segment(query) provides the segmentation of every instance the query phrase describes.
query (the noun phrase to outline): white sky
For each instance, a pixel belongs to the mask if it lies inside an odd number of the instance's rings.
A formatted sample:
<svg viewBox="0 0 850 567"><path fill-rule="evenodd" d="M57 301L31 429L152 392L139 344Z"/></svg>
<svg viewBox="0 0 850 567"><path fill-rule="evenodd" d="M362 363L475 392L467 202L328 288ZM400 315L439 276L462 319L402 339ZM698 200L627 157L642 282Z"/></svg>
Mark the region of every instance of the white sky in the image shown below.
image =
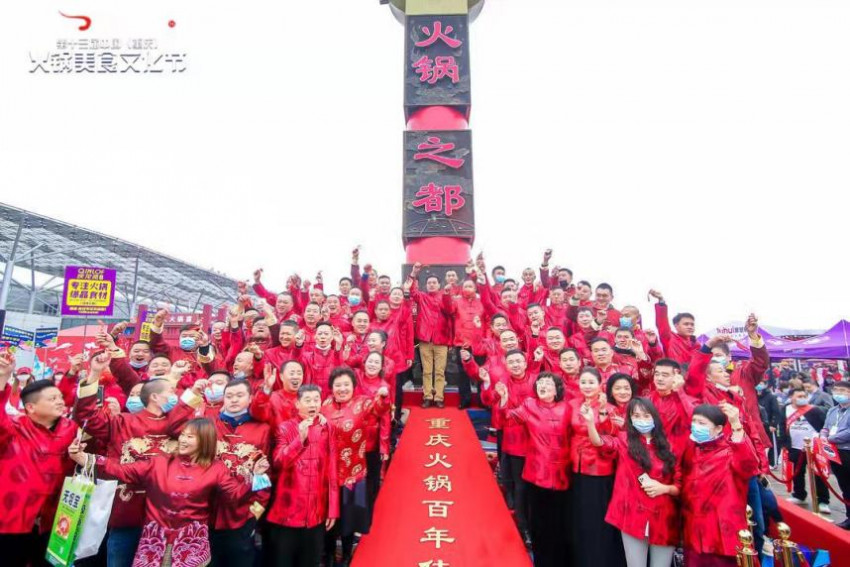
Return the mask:
<svg viewBox="0 0 850 567"><path fill-rule="evenodd" d="M633 302L647 314L646 289L663 289L672 310L694 311L701 329L757 311L765 324L793 327L825 327L850 314L849 270L844 251L850 183L850 2L837 1L603 1L583 2L490 0L471 31L477 237L475 248L516 276L525 265L538 265L544 248L555 248L555 263L573 268L577 277L614 284L617 306ZM4 5L4 31L0 36L0 201L89 227L243 279L263 265L268 285L277 290L295 269L310 278L323 267L331 289L347 269L351 247L363 244L363 259L398 278L404 257L400 239L403 29L376 0L252 2L69 0L65 2L15 2ZM55 49L56 39L149 37L189 54L185 75L139 76L30 75L28 53ZM87 33L56 13L60 10L94 19Z"/></svg>

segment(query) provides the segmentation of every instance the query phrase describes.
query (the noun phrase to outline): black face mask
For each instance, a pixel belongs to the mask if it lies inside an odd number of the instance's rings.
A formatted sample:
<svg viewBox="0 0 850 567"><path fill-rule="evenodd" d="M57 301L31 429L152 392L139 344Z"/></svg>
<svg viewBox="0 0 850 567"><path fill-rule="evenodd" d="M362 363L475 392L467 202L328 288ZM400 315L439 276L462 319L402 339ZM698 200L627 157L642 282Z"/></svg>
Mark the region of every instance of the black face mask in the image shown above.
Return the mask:
<svg viewBox="0 0 850 567"><path fill-rule="evenodd" d="M628 349L620 348L621 347L614 346L613 348L614 352L621 355L630 356L634 357L636 355L635 354L632 350Z"/></svg>
<svg viewBox="0 0 850 567"><path fill-rule="evenodd" d="M565 281L559 281L559 285L561 288L562 289L566 290L569 286L569 282Z"/></svg>

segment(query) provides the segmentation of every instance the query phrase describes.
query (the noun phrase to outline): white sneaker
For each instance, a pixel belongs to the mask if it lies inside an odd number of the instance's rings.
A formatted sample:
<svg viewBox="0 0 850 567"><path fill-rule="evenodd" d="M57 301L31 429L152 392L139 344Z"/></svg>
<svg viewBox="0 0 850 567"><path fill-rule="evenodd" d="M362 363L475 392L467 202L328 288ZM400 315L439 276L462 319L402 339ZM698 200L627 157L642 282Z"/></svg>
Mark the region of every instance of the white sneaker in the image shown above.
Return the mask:
<svg viewBox="0 0 850 567"><path fill-rule="evenodd" d="M762 550L762 552L764 555L772 557L774 553L774 547L770 540L765 540Z"/></svg>
<svg viewBox="0 0 850 567"><path fill-rule="evenodd" d="M787 501L797 505L805 504L805 500L802 500L792 496L786 498Z"/></svg>
<svg viewBox="0 0 850 567"><path fill-rule="evenodd" d="M831 510L828 504L823 503L819 503L818 508L819 512L823 514L831 514Z"/></svg>

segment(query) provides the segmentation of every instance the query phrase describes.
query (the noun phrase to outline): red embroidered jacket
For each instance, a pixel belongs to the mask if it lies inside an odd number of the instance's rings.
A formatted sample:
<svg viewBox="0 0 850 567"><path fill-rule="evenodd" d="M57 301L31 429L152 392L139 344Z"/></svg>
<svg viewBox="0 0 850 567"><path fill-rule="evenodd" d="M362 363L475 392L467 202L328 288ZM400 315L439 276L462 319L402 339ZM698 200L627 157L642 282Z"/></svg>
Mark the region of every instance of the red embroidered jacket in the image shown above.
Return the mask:
<svg viewBox="0 0 850 567"><path fill-rule="evenodd" d="M573 472L591 476L608 476L614 473L616 455L596 447L591 443L588 432L587 423L580 413L580 407L584 402L584 398L575 398L566 403L570 406L571 460ZM600 423L599 416L600 405L598 398L594 397L590 402L590 406L593 410L595 417L595 425L600 435L612 435L617 433L617 428L609 418ZM609 416L614 413L614 407L607 403L604 408L609 412Z"/></svg>
<svg viewBox="0 0 850 567"><path fill-rule="evenodd" d="M568 426L571 420L570 409L566 401L546 403L535 397L525 399L521 405L506 412L507 423L516 422L524 426L528 439L525 463L522 476L524 480L542 488L553 490L565 490L569 488L570 430Z"/></svg>
<svg viewBox="0 0 850 567"><path fill-rule="evenodd" d="M361 395L355 395L348 402L341 404L330 398L322 406L322 413L333 426L337 456L337 474L340 487L344 485L351 486L366 477L366 461L367 429L385 413L389 412L390 406L387 399L382 397L371 399Z"/></svg>

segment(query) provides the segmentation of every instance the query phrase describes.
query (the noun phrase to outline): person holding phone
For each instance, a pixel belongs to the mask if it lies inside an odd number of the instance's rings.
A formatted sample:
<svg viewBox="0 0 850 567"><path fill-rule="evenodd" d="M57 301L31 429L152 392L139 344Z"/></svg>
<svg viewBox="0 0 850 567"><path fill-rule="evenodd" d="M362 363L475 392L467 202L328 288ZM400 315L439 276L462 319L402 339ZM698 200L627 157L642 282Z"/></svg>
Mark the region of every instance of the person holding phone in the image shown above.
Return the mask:
<svg viewBox="0 0 850 567"><path fill-rule="evenodd" d="M680 542L678 499L681 481L677 460L666 437L659 414L650 401L644 398L636 398L627 403L625 429L614 436L598 434L593 421L588 422L589 437L594 445L608 451L616 452L618 459L613 495L605 517L606 522L620 530L628 567L667 567L671 565L675 546Z"/></svg>

